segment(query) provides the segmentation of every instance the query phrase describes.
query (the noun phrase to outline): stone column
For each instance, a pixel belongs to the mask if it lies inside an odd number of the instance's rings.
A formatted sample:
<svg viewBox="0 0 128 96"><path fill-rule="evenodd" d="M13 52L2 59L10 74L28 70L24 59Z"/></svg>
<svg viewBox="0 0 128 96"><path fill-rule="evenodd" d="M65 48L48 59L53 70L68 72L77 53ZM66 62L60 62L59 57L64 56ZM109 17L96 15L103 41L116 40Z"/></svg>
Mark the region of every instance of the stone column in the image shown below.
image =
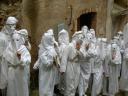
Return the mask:
<svg viewBox="0 0 128 96"><path fill-rule="evenodd" d="M113 8L114 0L108 0L107 5L107 12L106 25L106 37L110 40L112 37L112 21L111 12Z"/></svg>

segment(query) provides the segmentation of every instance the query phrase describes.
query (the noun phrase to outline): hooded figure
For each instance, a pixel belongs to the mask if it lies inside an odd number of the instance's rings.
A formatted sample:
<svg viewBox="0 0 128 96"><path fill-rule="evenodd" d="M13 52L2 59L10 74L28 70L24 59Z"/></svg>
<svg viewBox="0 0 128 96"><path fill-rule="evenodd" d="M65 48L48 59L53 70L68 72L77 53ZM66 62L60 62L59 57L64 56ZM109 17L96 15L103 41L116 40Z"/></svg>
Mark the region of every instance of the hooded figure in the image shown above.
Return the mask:
<svg viewBox="0 0 128 96"><path fill-rule="evenodd" d="M81 30L84 37L85 39L86 37L87 32L88 34L88 27L87 26L83 26Z"/></svg>
<svg viewBox="0 0 128 96"><path fill-rule="evenodd" d="M74 37L84 40L86 37L87 32L88 34L88 27L87 26L83 26L81 29L81 31L78 31L73 34L73 38ZM76 35L76 36L75 37L75 35Z"/></svg>
<svg viewBox="0 0 128 96"><path fill-rule="evenodd" d="M119 89L118 79L119 75L119 66L121 63L121 55L119 47L116 43L113 42L111 45L110 59L109 68L109 95L111 96L115 96L116 93L118 93Z"/></svg>
<svg viewBox="0 0 128 96"><path fill-rule="evenodd" d="M7 57L4 55L7 54L11 51L7 51L7 47L8 48L10 44L11 46L13 41L12 39L12 35L15 31L16 24L18 20L14 17L11 17L11 16L7 18L6 24L1 31L0 34L1 38L0 36L0 47L1 45L0 50L0 89L4 89L7 87L8 79L8 64L10 64L13 58L12 59L10 55L7 55ZM3 92L2 95L3 96L7 95L6 94L6 92ZM11 61L7 60L10 58L11 58ZM2 90L4 91L6 90Z"/></svg>
<svg viewBox="0 0 128 96"><path fill-rule="evenodd" d="M90 74L90 78L89 78L90 80L89 80L89 86L88 88L90 93L91 92L91 94L93 94L93 89L92 89L93 88L93 81L95 80L93 79L94 78L94 73L95 73L95 59L97 55L96 46L97 46L96 41L98 41L96 40L95 31L94 29L91 29L89 30L88 34L91 34L92 37L91 37L92 39L91 40L92 49L93 49L93 55L94 55L93 57L91 57L91 59L90 59L91 74ZM94 56L95 56L95 57Z"/></svg>
<svg viewBox="0 0 128 96"><path fill-rule="evenodd" d="M112 52L110 51L111 47L108 43L107 45L107 38L102 38L102 53L101 51L102 55L103 67L103 95L108 95L108 84L109 70L109 66L108 65L110 60L108 59L110 58L109 55L110 57L109 52Z"/></svg>
<svg viewBox="0 0 128 96"><path fill-rule="evenodd" d="M84 34L83 36L82 31L78 31L76 32L72 35L73 39L81 39L81 41L84 37Z"/></svg>
<svg viewBox="0 0 128 96"><path fill-rule="evenodd" d="M22 39L23 37L25 41L25 45L30 52L31 48L31 45L28 39L29 39L28 36L28 31L26 29L22 29L17 32L22 36Z"/></svg>
<svg viewBox="0 0 128 96"><path fill-rule="evenodd" d="M90 33L92 34L92 42L95 43L96 43L96 34L94 29L90 29Z"/></svg>
<svg viewBox="0 0 128 96"><path fill-rule="evenodd" d="M74 37L73 35L72 42L64 49L64 53L62 57L60 68L60 72L64 74L65 76L65 92L64 96L75 96L76 90L78 86L79 81L80 69L80 65L78 61L79 61L79 57L81 54L81 52L79 50L81 46L82 42L82 40L78 40L80 39L76 38L76 34Z"/></svg>
<svg viewBox="0 0 128 96"><path fill-rule="evenodd" d="M119 44L121 55L121 64L119 69L120 75L119 75L121 78L122 67L123 61L123 57L125 48L124 39L123 33L124 32L120 31L118 33L119 40Z"/></svg>
<svg viewBox="0 0 128 96"><path fill-rule="evenodd" d="M53 29L49 29L49 30L46 31L48 32L45 32L52 36L53 42L54 48L55 46L57 53L58 51L58 42L56 42L54 36ZM41 55L44 50L43 49L44 49L43 44L43 37L45 36L42 36L42 39L40 44L39 45L39 49L40 49L42 50L39 50L38 55L39 53L39 57Z"/></svg>
<svg viewBox="0 0 128 96"><path fill-rule="evenodd" d="M125 45L124 42L125 44L124 39L123 32L121 31L118 32L119 42L120 49L122 56L123 54L125 49Z"/></svg>
<svg viewBox="0 0 128 96"><path fill-rule="evenodd" d="M58 50L59 51L58 43L55 39L53 29L49 29L47 32L48 34L52 36L55 50L57 53L57 55L55 61L57 61L57 65L56 68L57 66L56 71L56 77L55 84L55 88L58 89L59 81L60 80L59 75L59 69L60 61L58 56L59 54Z"/></svg>
<svg viewBox="0 0 128 96"><path fill-rule="evenodd" d="M13 44L12 42L13 46L11 47L11 45L8 50L11 49L14 53L14 55L13 55L15 60L18 60L14 62L17 64L9 64L8 82L7 93L8 96L29 96L28 80L28 75L27 77L28 73L27 75L28 71L27 66L29 66L31 62L31 56L26 46L25 47L25 42L24 38L22 38L20 34L17 33L19 32L13 34ZM12 48L14 49L12 50L11 48Z"/></svg>
<svg viewBox="0 0 128 96"><path fill-rule="evenodd" d="M86 38L85 38L81 48L80 51L84 54L80 56L80 60L79 61L81 70L80 74L79 89L79 96L81 96L85 95L86 90L87 92L88 85L92 70L91 61L91 57L92 59L95 55L95 46L93 42L92 41L92 34L91 33L87 33L86 36Z"/></svg>
<svg viewBox="0 0 128 96"><path fill-rule="evenodd" d="M10 29L11 35L11 39L6 49L4 56L6 63L7 61L8 67L8 81L7 92L7 96L28 96L28 92L26 93L25 94L26 90L24 86L24 82L25 84L24 80L21 79L21 77L24 78L22 74L25 72L23 70L21 73L21 69L24 68L20 65L23 64L24 61L21 62L20 57L21 56L18 56L17 52L20 47L20 46L22 43L18 41L23 41L19 38L21 37L17 34L16 33L15 29L17 20L13 17L9 17L7 20L6 25L7 23L7 29L11 28ZM26 60L26 57L25 58Z"/></svg>
<svg viewBox="0 0 128 96"><path fill-rule="evenodd" d="M22 29L18 31L19 36L20 34L21 39L20 40L22 44L20 45L25 45L25 46L29 52L31 49L31 45L29 41L28 35L28 31L26 29ZM27 64L26 68L25 66L26 70L26 75L28 79L28 84L30 84L30 64ZM27 51L26 53L28 53ZM29 57L29 56L28 55L28 57ZM31 60L31 57L30 58Z"/></svg>
<svg viewBox="0 0 128 96"><path fill-rule="evenodd" d="M69 36L68 32L64 29L63 29L59 32L58 36L59 48L59 53L60 65L61 63L62 57L64 53L65 48L68 46L69 42ZM62 74L60 74L60 80L59 85L60 83L60 89L62 92L60 93L64 94L63 91L64 93L65 84L64 75Z"/></svg>
<svg viewBox="0 0 128 96"><path fill-rule="evenodd" d="M67 45L69 44L69 36L68 32L64 29L63 29L59 32L58 37L58 41L60 45L64 45L62 44ZM62 49L63 49L63 48L62 47Z"/></svg>
<svg viewBox="0 0 128 96"><path fill-rule="evenodd" d="M56 79L56 71L55 58L57 55L57 54L54 47L54 40L52 35L48 33L44 33L44 35L42 39L42 46L40 50L43 50L38 52L41 52L40 56L39 54L38 62L35 63L34 68L35 69L39 67L39 96L53 96L54 87Z"/></svg>
<svg viewBox="0 0 128 96"><path fill-rule="evenodd" d="M52 35L52 36L54 43L55 48L58 49L58 43L55 39L54 36L53 29L50 29L46 32L51 35Z"/></svg>
<svg viewBox="0 0 128 96"><path fill-rule="evenodd" d="M128 41L127 37L128 31L128 22L125 26L123 31L124 35L125 48L123 56L122 69L120 81L120 89L125 92L126 95L124 96L128 96L128 84L127 86L128 82ZM126 35L126 36L125 37L125 35Z"/></svg>
<svg viewBox="0 0 128 96"><path fill-rule="evenodd" d="M94 67L92 67L93 69L93 76L92 80L93 78L92 87L91 96L96 96L100 94L102 87L102 79L103 75L102 77L103 72L103 68L102 63L103 65L102 58L102 54L104 53L100 52L103 50L101 44L101 38L99 38L96 40L96 44L94 52L95 50L94 54L95 53L94 63Z"/></svg>
<svg viewBox="0 0 128 96"><path fill-rule="evenodd" d="M38 58L38 59L35 64L34 63L33 69L38 69L39 67L39 56L40 58L42 54L45 50L44 45L43 46L44 39L43 39L45 35L43 35L41 41L41 42L38 47L39 47ZM50 35L53 41L54 48L56 45L58 47L58 44L55 40L54 36L53 29L49 29L48 31L47 29L47 33L46 31L47 35ZM56 51L58 52L58 48L57 49Z"/></svg>
<svg viewBox="0 0 128 96"><path fill-rule="evenodd" d="M121 41L121 38L120 35L116 36L113 37L112 43L116 43L119 49L119 51L120 51L121 55L123 55L123 50L124 50L124 44L123 44L123 41L122 44L121 43L120 41ZM118 75L120 79L120 76L121 76L121 69L122 69L122 58L123 58L123 56L121 56L121 64L119 65L119 68L118 68ZM120 33L120 32L119 32ZM123 46L122 45L123 45ZM122 47L122 48L121 47Z"/></svg>

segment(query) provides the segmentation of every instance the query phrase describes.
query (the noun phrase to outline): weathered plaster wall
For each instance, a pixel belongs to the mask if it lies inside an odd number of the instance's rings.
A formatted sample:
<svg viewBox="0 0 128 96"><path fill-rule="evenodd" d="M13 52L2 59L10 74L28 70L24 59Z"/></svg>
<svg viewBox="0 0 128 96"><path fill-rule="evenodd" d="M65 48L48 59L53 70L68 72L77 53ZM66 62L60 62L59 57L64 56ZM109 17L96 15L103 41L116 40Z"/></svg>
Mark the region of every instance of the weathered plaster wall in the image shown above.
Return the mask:
<svg viewBox="0 0 128 96"><path fill-rule="evenodd" d="M96 24L96 32L98 36L105 36L106 32L105 26L106 24L106 14L107 8L106 10L107 4L107 0L23 0L22 5L22 10L23 26L27 28L31 37L32 48L32 56L35 58L33 58L34 60L37 56L37 53L38 47L37 47L40 42L42 36L44 32L45 32L50 28L56 29L58 25L58 24L65 23L68 27L70 35L72 35L75 30L76 32L77 24L77 18L81 15L90 12L97 12L97 18L95 22Z"/></svg>

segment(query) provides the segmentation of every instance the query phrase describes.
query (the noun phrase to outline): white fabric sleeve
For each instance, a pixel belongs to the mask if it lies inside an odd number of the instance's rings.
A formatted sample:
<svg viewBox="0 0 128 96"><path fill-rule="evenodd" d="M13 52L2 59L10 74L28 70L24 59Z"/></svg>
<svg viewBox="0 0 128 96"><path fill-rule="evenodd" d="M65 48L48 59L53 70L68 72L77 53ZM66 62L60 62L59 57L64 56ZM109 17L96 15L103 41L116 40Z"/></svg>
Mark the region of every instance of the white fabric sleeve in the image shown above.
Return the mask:
<svg viewBox="0 0 128 96"><path fill-rule="evenodd" d="M25 45L21 45L20 48L19 50L18 48L18 53L21 54L21 60L20 61L24 64L22 65L27 65L31 63L31 56L28 50Z"/></svg>

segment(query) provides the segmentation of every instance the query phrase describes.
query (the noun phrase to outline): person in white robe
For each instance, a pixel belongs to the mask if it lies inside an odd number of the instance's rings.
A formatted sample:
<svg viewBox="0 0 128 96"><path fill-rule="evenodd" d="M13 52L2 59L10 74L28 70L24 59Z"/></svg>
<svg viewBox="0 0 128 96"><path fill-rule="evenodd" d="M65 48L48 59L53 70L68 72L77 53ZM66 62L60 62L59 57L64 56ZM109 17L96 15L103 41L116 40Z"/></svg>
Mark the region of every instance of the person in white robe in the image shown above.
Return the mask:
<svg viewBox="0 0 128 96"><path fill-rule="evenodd" d="M58 51L60 61L60 65L61 63L62 57L64 53L65 48L68 46L69 42L69 36L68 32L64 29L63 29L59 32L58 36L59 50L58 49L59 53ZM61 94L64 94L65 85L64 74L59 74L60 78L59 76L59 87Z"/></svg>
<svg viewBox="0 0 128 96"><path fill-rule="evenodd" d="M72 42L64 49L64 53L62 57L60 68L61 75L62 74L66 75L65 76L65 91L64 96L75 96L77 87L78 87L79 81L80 71L79 56L83 54L80 52L80 48L82 43L82 40L78 39L76 35L72 37Z"/></svg>
<svg viewBox="0 0 128 96"><path fill-rule="evenodd" d="M101 92L102 86L103 72L103 66L102 57L103 59L102 54L104 53L102 53L101 38L97 38L99 39L96 39L95 52L94 64L93 71L93 79L92 77L93 80L92 85L91 96L96 96L100 94Z"/></svg>
<svg viewBox="0 0 128 96"><path fill-rule="evenodd" d="M127 38L128 30L128 23L126 23L126 26L125 24L123 32L124 36L124 40L125 48L123 56L122 68L120 82L120 90L123 91L124 91L125 95L126 96L128 96L128 36Z"/></svg>
<svg viewBox="0 0 128 96"><path fill-rule="evenodd" d="M109 76L109 66L108 65L110 60L109 57L110 59L109 55L110 57L109 52L111 52L110 49L111 51L111 46L110 45L107 41L107 38L102 38L102 53L103 67L103 83L102 87L103 85L102 94L106 96L107 94L108 96L108 84L109 78L108 80Z"/></svg>
<svg viewBox="0 0 128 96"><path fill-rule="evenodd" d="M1 53L0 51L1 54L0 59L1 57L0 66L1 66L0 69L1 67L0 72L0 89L2 89L2 96L6 96L6 90L8 83L8 64L12 61L10 61L7 59L11 57L8 55L7 54L7 58L5 55L7 51L6 50L12 41L12 35L14 31L17 31L15 30L16 24L18 21L15 17L10 16L10 17L7 18L5 26L3 27L0 33L0 37L1 35L0 40L0 49Z"/></svg>
<svg viewBox="0 0 128 96"><path fill-rule="evenodd" d="M5 56L8 63L8 81L7 92L7 96L29 96L27 76L26 75L26 70L27 72L26 67L29 63L30 65L31 59L31 58L30 54L25 45L25 41L23 37L22 39L21 37L18 33L17 31L13 31L13 34L10 36L12 36L11 41L8 45L4 55L4 58Z"/></svg>
<svg viewBox="0 0 128 96"><path fill-rule="evenodd" d="M111 47L110 59L109 66L109 96L115 96L119 91L119 84L118 80L119 74L119 66L121 63L121 55L119 47L117 43L116 42L112 42Z"/></svg>
<svg viewBox="0 0 128 96"><path fill-rule="evenodd" d="M18 31L18 33L21 37L21 39L24 44L29 52L31 51L31 45L29 41L28 31L26 29L22 29ZM28 79L28 83L30 86L30 64L26 64L29 65L24 68L27 68L26 71L27 72L26 75Z"/></svg>
<svg viewBox="0 0 128 96"><path fill-rule="evenodd" d="M84 35L87 37L85 38L84 38L82 46L80 50L84 55L82 56L80 56L80 60L79 61L81 68L80 76L79 87L78 86L79 92L79 96L81 96L85 95L86 96L86 94L85 94L87 90L89 82L89 81L91 74L92 70L91 63L91 57L92 59L95 55L95 51L94 53L95 47L95 46L92 39L93 36L92 35L90 32L91 31L85 30L89 32L85 32L88 34Z"/></svg>
<svg viewBox="0 0 128 96"><path fill-rule="evenodd" d="M28 32L26 29L22 29L17 32L23 37L25 41L25 45L30 52L31 49L31 45L29 41L29 37Z"/></svg>
<svg viewBox="0 0 128 96"><path fill-rule="evenodd" d="M54 40L52 35L49 32L45 33L44 34L42 40L42 45L39 46L42 46L39 52L42 52L39 55L38 59L34 65L33 69L34 68L35 69L39 68L39 96L53 96L54 87L56 82L56 68L55 59L57 55L57 54L54 47Z"/></svg>

